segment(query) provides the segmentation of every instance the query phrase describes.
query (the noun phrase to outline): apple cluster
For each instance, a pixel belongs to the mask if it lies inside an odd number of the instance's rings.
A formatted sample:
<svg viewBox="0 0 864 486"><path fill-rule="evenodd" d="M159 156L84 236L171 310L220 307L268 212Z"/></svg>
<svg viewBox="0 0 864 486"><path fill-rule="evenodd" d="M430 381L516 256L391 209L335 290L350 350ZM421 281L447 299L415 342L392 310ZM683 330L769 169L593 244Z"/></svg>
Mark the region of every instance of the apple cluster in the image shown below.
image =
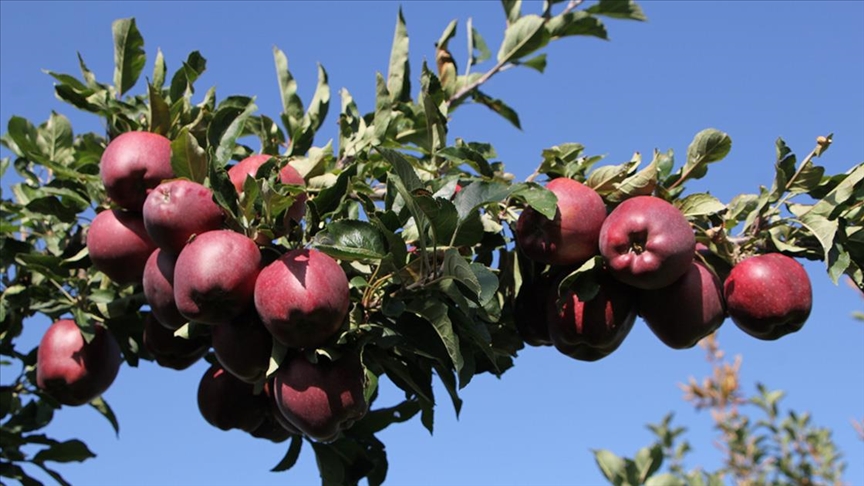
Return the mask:
<svg viewBox="0 0 864 486"><path fill-rule="evenodd" d="M320 358L311 363L306 352L327 344L345 324L350 306L348 278L337 261L316 249L299 248L287 250L277 258L265 259L256 240L226 227L224 210L215 202L211 189L199 183L175 177L171 164L171 142L165 136L147 132L127 132L116 137L107 147L100 162L100 173L107 195L116 207L97 213L86 237L92 266L118 284L140 284L150 309L143 331L143 346L161 367L184 370L213 350L212 365L199 382L198 407L208 423L223 430L238 429L278 442L300 433L317 440L328 442L366 413L365 370L356 351L340 348L341 357L333 361ZM110 332L97 323L95 337L86 343L73 320L61 320L52 325L39 345L38 385L64 405L81 405L102 394L113 382L121 362L121 352ZM228 176L240 197L247 177L254 176L270 155L252 155L229 168ZM289 164L279 169L281 183L306 185L301 175ZM306 196L301 193L288 210L285 217L298 222L304 217ZM277 371L267 375L274 343L288 351Z"/></svg>
<svg viewBox="0 0 864 486"><path fill-rule="evenodd" d="M807 273L797 261L779 253L751 254L736 261L723 282L708 261L713 257L707 246L696 241L694 229L680 210L668 201L652 195L638 195L625 200L607 212L607 203L595 190L575 180L561 177L551 180L546 187L558 198L555 217L551 220L531 207L525 208L517 221L515 233L518 249L539 271L525 276L514 303L514 318L517 329L525 342L535 346L553 345L560 352L578 360L593 361L606 357L621 345L639 316L664 344L674 349L687 349L719 328L728 315L743 332L760 339L774 340L800 329L808 318L812 304L812 291ZM597 256L600 264L589 270L592 285L570 285L578 279L568 277Z"/></svg>

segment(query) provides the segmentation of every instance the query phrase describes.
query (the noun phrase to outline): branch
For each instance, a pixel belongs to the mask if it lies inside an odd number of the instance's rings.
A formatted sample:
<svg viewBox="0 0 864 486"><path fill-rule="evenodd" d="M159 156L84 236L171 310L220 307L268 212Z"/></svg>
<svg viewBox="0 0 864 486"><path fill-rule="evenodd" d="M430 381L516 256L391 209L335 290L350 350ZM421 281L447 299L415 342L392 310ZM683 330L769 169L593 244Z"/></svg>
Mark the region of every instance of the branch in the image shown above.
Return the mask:
<svg viewBox="0 0 864 486"><path fill-rule="evenodd" d="M474 82L464 87L453 95L446 103L448 108L451 106L460 102L480 86L486 82L493 76L499 72L512 68L514 65L508 62L500 62Z"/></svg>

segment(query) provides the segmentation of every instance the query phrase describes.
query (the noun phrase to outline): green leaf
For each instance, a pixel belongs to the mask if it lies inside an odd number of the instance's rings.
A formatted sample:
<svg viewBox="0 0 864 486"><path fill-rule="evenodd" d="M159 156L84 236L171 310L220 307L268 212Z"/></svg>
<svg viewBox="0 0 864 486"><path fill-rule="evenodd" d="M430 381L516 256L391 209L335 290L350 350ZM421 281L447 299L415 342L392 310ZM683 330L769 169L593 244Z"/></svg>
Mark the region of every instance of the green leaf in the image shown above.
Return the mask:
<svg viewBox="0 0 864 486"><path fill-rule="evenodd" d="M478 64L487 60L491 57L491 52L480 33L470 25L471 20L469 18L468 37L468 54L471 61L470 65Z"/></svg>
<svg viewBox="0 0 864 486"><path fill-rule="evenodd" d="M108 420L115 432L115 435L119 437L119 423L113 411L106 401L100 396L91 401L89 404Z"/></svg>
<svg viewBox="0 0 864 486"><path fill-rule="evenodd" d="M135 85L146 62L146 56L143 49L144 41L136 26L134 17L126 19L118 19L112 23L112 28L114 40L114 85L117 93L120 97Z"/></svg>
<svg viewBox="0 0 864 486"><path fill-rule="evenodd" d="M570 36L591 36L606 40L608 39L608 35L605 25L598 19L583 11L573 11L560 14L548 20L545 27L550 38L555 39Z"/></svg>
<svg viewBox="0 0 864 486"><path fill-rule="evenodd" d="M521 130L521 125L519 117L515 110L499 99L492 98L478 90L472 91L472 97L474 101L487 107L508 121L517 128Z"/></svg>
<svg viewBox="0 0 864 486"><path fill-rule="evenodd" d="M206 153L199 145L197 140L189 131L187 127L183 127L175 140L171 141L171 163L172 169L176 177L181 178L186 178L194 182L203 183L208 174L208 165Z"/></svg>
<svg viewBox="0 0 864 486"><path fill-rule="evenodd" d="M328 223L324 230L316 234L313 240L312 245L319 250L335 258L345 260L379 260L385 257L387 253L384 237L376 226L366 221L346 219Z"/></svg>
<svg viewBox="0 0 864 486"><path fill-rule="evenodd" d="M479 298L482 289L479 281L473 271L471 265L459 253L455 248L450 248L445 251L444 260L442 264L442 276L452 278L463 285L467 290L473 294L473 298Z"/></svg>
<svg viewBox="0 0 864 486"><path fill-rule="evenodd" d="M610 483L618 485L621 484L622 480L625 476L625 472L626 464L625 460L619 457L610 451L605 450L592 450L596 462L601 471Z"/></svg>
<svg viewBox="0 0 864 486"><path fill-rule="evenodd" d="M331 92L328 82L328 74L324 67L319 62L318 67L318 83L312 100L306 114L310 126L313 131L317 131L321 126L326 118L328 112Z"/></svg>
<svg viewBox="0 0 864 486"><path fill-rule="evenodd" d="M725 210L726 206L712 195L704 193L695 193L689 195L682 199L675 200L674 204L686 217L691 218L697 216L705 216L717 214Z"/></svg>
<svg viewBox="0 0 864 486"><path fill-rule="evenodd" d="M408 191L412 192L418 189L424 188L424 184L419 178L410 162L400 153L391 149L381 148L376 148L382 155L393 167L394 172L399 176Z"/></svg>
<svg viewBox="0 0 864 486"><path fill-rule="evenodd" d="M435 45L439 49L446 49L448 44L451 39L455 36L458 23L458 19L453 19L448 25L442 33Z"/></svg>
<svg viewBox="0 0 864 486"><path fill-rule="evenodd" d="M288 68L288 60L285 54L279 48L274 46L273 51L282 105L282 119L289 136L293 138L298 131L304 116L304 107L302 101L297 93L297 83Z"/></svg>
<svg viewBox="0 0 864 486"><path fill-rule="evenodd" d="M617 188L638 166L641 161L641 157L637 152L631 161L616 165L606 165L595 168L590 173L584 184L593 189L601 195L614 192Z"/></svg>
<svg viewBox="0 0 864 486"><path fill-rule="evenodd" d="M369 411L363 419L355 424L351 429L352 433L357 432L363 435L372 435L383 430L393 423L401 423L411 419L419 412L420 408L419 402L415 400L406 400L395 406L377 409Z"/></svg>
<svg viewBox="0 0 864 486"><path fill-rule="evenodd" d="M160 93L161 90L154 87L154 85L148 84L149 110L149 131L163 135L167 135L171 127L171 115L169 106Z"/></svg>
<svg viewBox="0 0 864 486"><path fill-rule="evenodd" d="M647 18L639 5L633 0L600 0L597 4L593 5L586 10L588 13L620 19L626 19L642 21L646 21Z"/></svg>
<svg viewBox="0 0 864 486"><path fill-rule="evenodd" d="M522 62L520 64L531 68L536 70L541 73L544 73L547 63L547 55L544 53L536 56L532 58Z"/></svg>
<svg viewBox="0 0 864 486"><path fill-rule="evenodd" d="M237 138L243 133L245 123L257 108L254 102L254 98L240 97L228 97L220 106L214 114L207 131L207 137L211 146L216 147L213 164L225 167L231 159Z"/></svg>
<svg viewBox="0 0 864 486"><path fill-rule="evenodd" d="M683 169L685 174L689 174L689 178L699 178L705 175L707 171L707 164L722 160L730 152L732 145L731 138L725 133L715 129L705 129L696 135L688 148L687 155L687 161Z"/></svg>
<svg viewBox="0 0 864 486"><path fill-rule="evenodd" d="M429 300L415 301L408 305L408 310L431 324L446 348L447 353L451 360L453 366L457 373L463 367L463 360L459 344L459 338L454 331L452 323L448 315L448 308L442 301L427 299Z"/></svg>
<svg viewBox="0 0 864 486"><path fill-rule="evenodd" d="M193 51L188 55L187 59L175 73L172 78L169 91L170 97L172 103L176 102L182 98L188 93L194 93L193 84L206 69L206 59L197 51Z"/></svg>
<svg viewBox="0 0 864 486"><path fill-rule="evenodd" d="M535 51L541 48L547 44L549 39L547 31L544 28L545 22L543 18L537 15L532 14L521 17L515 22L507 27L504 39L499 50L497 58L500 65L513 60L518 59Z"/></svg>
<svg viewBox="0 0 864 486"><path fill-rule="evenodd" d="M150 85L158 92L162 91L166 77L167 66L161 49L157 48L157 53L153 70L153 78Z"/></svg>
<svg viewBox="0 0 864 486"><path fill-rule="evenodd" d="M669 473L663 473L663 474L652 476L645 481L645 486L685 486L686 483L684 481Z"/></svg>
<svg viewBox="0 0 864 486"><path fill-rule="evenodd" d="M398 14L393 40L389 64L387 87L393 102L407 102L411 100L410 87L410 68L408 55L409 53L409 39L402 9L400 8Z"/></svg>
<svg viewBox="0 0 864 486"><path fill-rule="evenodd" d="M43 463L47 461L59 462L63 463L70 462L82 462L90 458L97 457L89 449L85 443L76 439L63 442L59 442L50 446L49 448L41 450L33 457L33 462Z"/></svg>
<svg viewBox="0 0 864 486"><path fill-rule="evenodd" d="M333 446L329 444L314 442L310 442L316 457L316 461L322 481L322 486L332 486L345 484L345 464Z"/></svg>
<svg viewBox="0 0 864 486"><path fill-rule="evenodd" d="M73 133L71 124L67 118L52 111L51 115L47 121L37 131L36 143L42 153L51 161L64 165L66 165L74 159L73 154Z"/></svg>
<svg viewBox="0 0 864 486"><path fill-rule="evenodd" d="M554 219L557 211L557 198L554 193L536 183L516 183L511 186L511 195L522 199L531 207L549 219Z"/></svg>
<svg viewBox="0 0 864 486"><path fill-rule="evenodd" d="M658 443L651 447L645 447L639 450L634 458L634 462L639 476L640 482L644 482L656 472L661 466L663 462L663 452L662 448Z"/></svg>
<svg viewBox="0 0 864 486"><path fill-rule="evenodd" d="M521 16L521 10L522 0L501 0L502 5L504 9L507 20L507 24L510 25L518 21Z"/></svg>
<svg viewBox="0 0 864 486"><path fill-rule="evenodd" d="M302 448L303 442L302 436L296 435L291 437L291 442L285 455L276 466L271 469L271 472L282 472L291 469L296 463Z"/></svg>

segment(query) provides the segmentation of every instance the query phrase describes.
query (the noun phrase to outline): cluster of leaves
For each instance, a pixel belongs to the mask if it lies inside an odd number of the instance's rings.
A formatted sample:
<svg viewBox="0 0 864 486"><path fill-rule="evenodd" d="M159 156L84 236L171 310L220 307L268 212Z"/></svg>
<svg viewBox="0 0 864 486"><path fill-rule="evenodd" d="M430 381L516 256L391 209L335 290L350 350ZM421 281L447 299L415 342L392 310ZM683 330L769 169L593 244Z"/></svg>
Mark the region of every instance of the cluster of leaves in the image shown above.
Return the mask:
<svg viewBox="0 0 864 486"><path fill-rule="evenodd" d="M783 415L779 406L785 392L778 390L769 390L764 384L757 384L757 393L748 397L743 394L739 383L740 355L731 364L717 344L716 333L702 342L713 370L712 376L706 377L699 383L691 377L688 384L684 385L685 399L698 410L709 409L719 436L718 444L723 453L723 466L711 473L699 467L688 470L684 465L686 456L692 449L691 444L683 437L687 428L672 426L672 414L666 415L660 423L647 426L658 439L651 445L640 449L633 458L620 457L607 450L594 450L596 462L610 484L658 486L695 485L721 486L731 479L735 485L801 484L824 485L841 484L846 464L833 441L831 430L813 425L811 414L789 410ZM746 413L748 409L754 409L761 417ZM666 462L665 472L659 473Z"/></svg>

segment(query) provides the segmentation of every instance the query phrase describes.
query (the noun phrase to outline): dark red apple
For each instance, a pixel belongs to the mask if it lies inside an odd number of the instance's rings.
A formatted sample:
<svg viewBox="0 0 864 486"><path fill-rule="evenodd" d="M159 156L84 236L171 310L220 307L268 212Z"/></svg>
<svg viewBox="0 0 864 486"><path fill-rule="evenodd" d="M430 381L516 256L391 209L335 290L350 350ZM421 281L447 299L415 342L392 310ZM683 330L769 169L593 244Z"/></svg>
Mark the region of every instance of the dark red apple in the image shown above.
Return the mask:
<svg viewBox="0 0 864 486"><path fill-rule="evenodd" d="M212 331L212 345L217 359L224 368L243 381L254 383L263 378L269 366L269 361L272 349L272 336L262 324L253 307L251 309L230 321L215 326Z"/></svg>
<svg viewBox="0 0 864 486"><path fill-rule="evenodd" d="M212 191L203 185L183 179L178 179L165 182L156 187L148 196L144 204L142 214L146 230L152 239L161 249L175 255L179 254L191 236L222 228L224 215L220 206L214 202Z"/></svg>
<svg viewBox="0 0 864 486"><path fill-rule="evenodd" d="M254 390L254 385L241 381L219 365L214 363L206 372L200 381L197 395L199 410L206 421L212 425L222 430L240 429L251 433L263 424L267 406L266 397L262 394L255 395Z"/></svg>
<svg viewBox="0 0 864 486"><path fill-rule="evenodd" d="M287 420L278 408L272 389L272 385L273 379L265 383L262 393L266 398L267 404L264 410L264 420L260 426L249 434L255 437L270 440L271 442L278 443L283 442L294 435L303 435L296 427Z"/></svg>
<svg viewBox="0 0 864 486"><path fill-rule="evenodd" d="M239 162L228 170L228 175L238 194L242 194L244 184L247 176L255 176L259 168L273 156L266 154L258 154L246 158ZM288 163L279 171L280 181L284 184L291 184L305 186L305 181L296 169ZM287 216L296 221L300 221L303 217L305 213L305 204L307 197L305 193L299 195L288 211Z"/></svg>
<svg viewBox="0 0 864 486"><path fill-rule="evenodd" d="M618 349L633 327L636 316L636 302L634 289L603 274L600 278L598 293L588 301L582 301L573 290L567 290L561 295L562 307L558 309L556 294L557 290L554 286L548 297L548 330L551 340L558 351L577 360L588 361L595 361L605 357Z"/></svg>
<svg viewBox="0 0 864 486"><path fill-rule="evenodd" d="M143 335L143 345L159 366L179 370L187 369L206 354L210 346L208 336L199 335L188 339L175 336L174 331L166 328L158 322L152 314L148 314L145 320L145 325Z"/></svg>
<svg viewBox="0 0 864 486"><path fill-rule="evenodd" d="M527 257L538 262L556 265L568 265L582 263L598 253L598 240L601 227L606 216L606 207L601 197L592 189L577 181L567 178L556 178L545 186L556 195L558 200L555 218L550 220L529 206L521 213L516 226L516 242Z"/></svg>
<svg viewBox="0 0 864 486"><path fill-rule="evenodd" d="M87 243L90 259L94 267L116 282L123 284L135 283L141 281L148 258L157 247L147 233L140 214L117 210L106 210L97 214L91 224L87 234Z"/></svg>
<svg viewBox="0 0 864 486"><path fill-rule="evenodd" d="M178 329L188 322L187 318L182 315L176 307L173 284L176 257L157 248L148 259L145 266L142 281L144 295L150 307L155 320L168 329L174 330Z"/></svg>
<svg viewBox="0 0 864 486"><path fill-rule="evenodd" d="M274 391L278 408L287 419L306 435L316 440L327 442L335 439L341 431L348 428L365 415L367 407L364 395L365 373L358 354L349 352L333 363L320 356L317 364L311 363L301 354L286 360L276 373L274 381Z"/></svg>
<svg viewBox="0 0 864 486"><path fill-rule="evenodd" d="M808 275L802 265L792 258L778 253L770 253L747 258L735 265L725 281L724 290L729 314L736 325L750 336L765 340L774 340L801 329L810 315L812 304L812 289Z"/></svg>
<svg viewBox="0 0 864 486"><path fill-rule="evenodd" d="M665 200L651 196L636 196L623 202L610 213L603 224L600 234L600 251L611 274L617 279L629 285L643 289L657 289L671 284L687 272L694 257L695 247L695 237L688 221L680 211Z"/></svg>
<svg viewBox="0 0 864 486"><path fill-rule="evenodd" d="M93 339L87 344L74 320L65 319L54 322L42 337L37 353L36 378L38 387L49 394L62 404L73 406L83 405L98 397L109 388L117 376L122 360L121 352L117 343L107 329L100 325L96 325Z"/></svg>
<svg viewBox="0 0 864 486"><path fill-rule="evenodd" d="M255 285L255 307L263 323L276 340L289 347L298 348L307 348L321 346L340 329L348 313L350 302L348 279L336 260L317 250L297 249L288 252L262 270Z"/></svg>
<svg viewBox="0 0 864 486"><path fill-rule="evenodd" d="M684 275L666 288L639 291L639 312L650 329L663 343L674 349L685 349L693 347L703 338L717 330L725 320L726 311L720 279L701 262L694 261Z"/></svg>
<svg viewBox="0 0 864 486"><path fill-rule="evenodd" d="M171 151L170 140L159 134L139 131L123 133L112 140L103 153L100 164L100 175L109 198L122 208L133 211L140 211L149 192L163 181L175 177L171 165Z"/></svg>
<svg viewBox="0 0 864 486"><path fill-rule="evenodd" d="M546 272L530 282L524 280L514 301L513 316L517 331L525 343L534 346L548 346L552 345L547 319L548 315L548 302L550 294L555 291L553 279Z"/></svg>
<svg viewBox="0 0 864 486"><path fill-rule="evenodd" d="M261 267L261 254L256 244L249 238L241 234L228 230L215 230L196 236L183 250L177 259L174 275L174 296L177 307L181 314L192 321L209 324L217 324L228 322L239 315L252 304L255 282Z"/></svg>

